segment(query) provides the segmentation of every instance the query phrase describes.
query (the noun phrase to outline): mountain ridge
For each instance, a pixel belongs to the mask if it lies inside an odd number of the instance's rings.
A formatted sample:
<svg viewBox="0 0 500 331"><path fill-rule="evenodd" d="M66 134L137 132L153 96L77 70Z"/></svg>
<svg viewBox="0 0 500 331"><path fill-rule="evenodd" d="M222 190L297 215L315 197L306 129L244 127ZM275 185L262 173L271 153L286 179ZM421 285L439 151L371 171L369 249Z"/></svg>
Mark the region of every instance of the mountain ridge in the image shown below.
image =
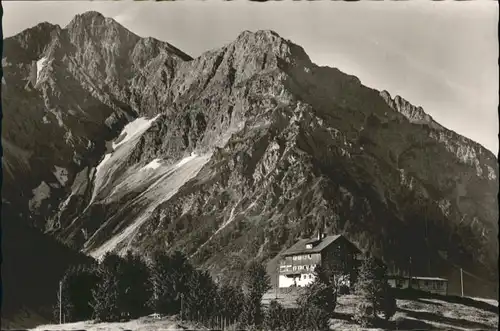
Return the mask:
<svg viewBox="0 0 500 331"><path fill-rule="evenodd" d="M44 49L27 50L29 37L7 37L3 59L6 77L4 112L4 167L10 168L3 194L18 218L97 258L109 249L123 252L128 248L145 255L156 249L183 249L199 263L217 273L231 274L234 280L249 257L268 261L298 238L311 235L324 220L329 232L344 233L364 249L376 252L401 269L410 256L421 255L413 261L419 273L450 274L443 264L448 260L494 280L498 245L496 238L498 167L494 154L437 124L424 110L390 94L363 86L359 79L336 69L314 65L303 48L270 31L242 32L233 42L193 59L168 43L139 37L112 20L92 12L75 17L64 29L40 28L48 41ZM31 85L25 83L42 55L48 57ZM44 139L29 140L30 135Z"/></svg>

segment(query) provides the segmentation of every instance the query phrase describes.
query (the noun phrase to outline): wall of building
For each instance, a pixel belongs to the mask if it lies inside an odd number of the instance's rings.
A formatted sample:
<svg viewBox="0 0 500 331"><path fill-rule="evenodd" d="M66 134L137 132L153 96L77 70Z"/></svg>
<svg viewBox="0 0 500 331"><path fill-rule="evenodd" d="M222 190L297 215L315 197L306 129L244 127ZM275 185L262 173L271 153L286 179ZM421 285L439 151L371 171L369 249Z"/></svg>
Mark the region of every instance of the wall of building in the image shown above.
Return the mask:
<svg viewBox="0 0 500 331"><path fill-rule="evenodd" d="M280 261L279 273L304 272L312 272L316 266L321 262L321 256L317 252L312 254L305 254L290 256L286 257Z"/></svg>
<svg viewBox="0 0 500 331"><path fill-rule="evenodd" d="M323 250L321 255L322 265L328 265L329 268L336 270L343 270L347 273L341 277L345 279L343 279L342 284L350 287L356 283L359 269L361 262L358 258L361 258L359 250L351 243L344 238L339 238L338 240Z"/></svg>
<svg viewBox="0 0 500 331"><path fill-rule="evenodd" d="M447 295L447 285L448 285L446 281L434 280L416 279L412 279L412 288L432 293ZM400 288L404 289L409 288L409 281L407 278L403 278L397 279L391 278L387 280L391 287Z"/></svg>
<svg viewBox="0 0 500 331"><path fill-rule="evenodd" d="M305 253L284 257L280 262L278 283L280 288L291 286L295 283L290 279L292 274L296 275L301 274L300 279L296 278L297 286L305 286L313 281L309 276L313 273L316 266L325 264L334 269L343 269L347 271L342 280L342 284L350 286L355 283L360 262L357 258L360 252L355 246L344 238L339 239L321 251L321 253Z"/></svg>
<svg viewBox="0 0 500 331"><path fill-rule="evenodd" d="M313 273L302 273L304 274L286 275L279 275L278 282L279 282L279 286L280 288L284 288L293 286L304 287L310 284L314 281L315 277Z"/></svg>
<svg viewBox="0 0 500 331"><path fill-rule="evenodd" d="M445 295L447 294L447 282L441 281L433 281L419 280L417 283L417 288L423 291L427 291L427 292L440 294Z"/></svg>
<svg viewBox="0 0 500 331"><path fill-rule="evenodd" d="M388 282L391 287L398 288L408 288L409 282L407 278L403 279L396 279L390 278L392 279L388 279Z"/></svg>

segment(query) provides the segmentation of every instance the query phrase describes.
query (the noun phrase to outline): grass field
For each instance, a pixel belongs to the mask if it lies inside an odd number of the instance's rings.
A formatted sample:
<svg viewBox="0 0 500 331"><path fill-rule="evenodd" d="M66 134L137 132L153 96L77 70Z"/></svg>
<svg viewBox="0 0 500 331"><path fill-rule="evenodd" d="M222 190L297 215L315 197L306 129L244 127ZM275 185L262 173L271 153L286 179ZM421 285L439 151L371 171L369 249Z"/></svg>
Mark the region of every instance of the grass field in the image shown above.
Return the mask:
<svg viewBox="0 0 500 331"><path fill-rule="evenodd" d="M401 330L447 330L451 331L476 330L497 330L499 318L498 309L498 301L475 298L464 298L449 296L440 296L421 293L410 295L401 295L397 300L398 310L390 323L371 329L362 328L352 321L355 306L359 299L354 295L345 295L339 297L336 309L335 317L331 322L331 330L382 330L386 329ZM287 293L277 293L278 301L285 307L296 307L297 292L291 291ZM267 304L276 297L276 292L270 291L263 297L263 303Z"/></svg>
<svg viewBox="0 0 500 331"><path fill-rule="evenodd" d="M499 318L498 309L498 301L447 296L417 295L401 295L397 300L398 311L389 323L383 325L383 321L377 328L362 328L351 320L356 304L360 299L354 295L345 295L339 297L334 317L331 321L330 330L346 331L401 330L444 330L451 331L486 330L497 330ZM209 330L201 326L180 321L175 317L168 317L160 319L145 317L140 319L119 323L95 323L88 321L59 325L43 325L31 330L38 331L46 330L59 331L67 330L110 331L124 331L131 330L138 331ZM286 307L296 306L297 292L278 293L278 300ZM276 297L275 292L270 291L263 297L263 303L267 304Z"/></svg>

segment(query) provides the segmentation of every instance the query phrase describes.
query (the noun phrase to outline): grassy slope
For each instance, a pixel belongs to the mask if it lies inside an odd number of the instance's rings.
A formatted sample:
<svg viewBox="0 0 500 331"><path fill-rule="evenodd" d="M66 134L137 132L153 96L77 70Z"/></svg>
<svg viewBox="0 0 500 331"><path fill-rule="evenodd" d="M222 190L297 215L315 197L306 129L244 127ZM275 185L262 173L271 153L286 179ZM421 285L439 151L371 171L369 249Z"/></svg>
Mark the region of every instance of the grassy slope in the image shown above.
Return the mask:
<svg viewBox="0 0 500 331"><path fill-rule="evenodd" d="M95 323L87 321L57 325L43 325L31 330L34 331L39 331L43 330L50 331L72 331L70 330L79 331L83 330L88 331L101 331L105 330L110 331L132 330L137 331L156 331L163 330L161 331L174 330L207 330L204 327L190 323L183 322L182 324L174 315L174 317L170 317L158 319L151 317L145 317L127 322L105 323Z"/></svg>
<svg viewBox="0 0 500 331"><path fill-rule="evenodd" d="M336 317L332 322L331 327L335 330L365 330L386 329L409 330L448 330L452 331L467 330L497 330L499 318L498 311L498 302L493 300L484 301L480 299L463 298L451 296L430 296L424 295L419 298L404 298L400 297L397 301L398 309L390 325L381 325L380 328L363 329L351 321L358 298L354 295L340 296L336 310ZM277 294L279 301L285 306L290 307L294 306L297 295L293 292ZM271 289L263 298L264 305L275 298L276 294Z"/></svg>
<svg viewBox="0 0 500 331"><path fill-rule="evenodd" d="M498 308L491 305L476 304L478 301L473 301L461 303L454 302L443 297L442 299L430 298L406 299L397 299L398 310L394 317L392 318L393 322L390 328L401 330L448 330L452 331L459 330L496 330L498 325ZM354 324L349 320L352 316L355 304L357 300L354 295L340 297L338 308L336 309L339 319L334 320L334 330L364 330Z"/></svg>
<svg viewBox="0 0 500 331"><path fill-rule="evenodd" d="M363 331L384 329L407 330L447 330L452 331L475 330L496 330L498 323L498 301L494 305L489 302L453 297L402 299L398 299L398 310L391 324L378 328L364 329L350 321L358 298L354 295L340 296L336 312L336 318L331 321L331 329L336 330ZM174 316L162 319L155 319L148 316L137 320L119 323L102 323L82 322L59 325L48 325L40 326L32 331L49 330L55 331L68 330L86 330L90 331L107 330L113 331L124 330L133 330L146 331L195 329L200 330L205 328L193 324L181 323ZM286 306L292 306L296 297L292 294L280 294L279 297ZM276 295L271 291L265 295L263 302L268 302Z"/></svg>

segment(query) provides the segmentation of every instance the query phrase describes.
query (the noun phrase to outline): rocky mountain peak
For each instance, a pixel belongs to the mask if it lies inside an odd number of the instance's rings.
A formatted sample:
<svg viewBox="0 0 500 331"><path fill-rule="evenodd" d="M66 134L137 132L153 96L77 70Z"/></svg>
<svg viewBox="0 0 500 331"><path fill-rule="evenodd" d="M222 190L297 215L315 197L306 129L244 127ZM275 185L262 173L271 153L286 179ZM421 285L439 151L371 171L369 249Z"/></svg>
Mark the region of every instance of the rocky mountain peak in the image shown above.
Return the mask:
<svg viewBox="0 0 500 331"><path fill-rule="evenodd" d="M70 40L75 43L84 43L90 39L95 42L106 43L111 47L119 47L120 44L130 41L135 42L139 41L139 37L131 32L113 19L104 17L102 14L94 11L90 11L85 13L77 15L73 19L66 27L70 37Z"/></svg>
<svg viewBox="0 0 500 331"><path fill-rule="evenodd" d="M422 107L413 105L409 101L402 97L397 94L393 99L387 90L380 91L380 95L391 108L405 116L409 120L413 123L426 124L433 126L435 128L441 128L441 126L434 121L432 117L425 112Z"/></svg>
<svg viewBox="0 0 500 331"><path fill-rule="evenodd" d="M17 54L24 63L31 63L31 61L37 60L39 55L43 52L46 46L52 38L53 33L61 30L60 26L45 22L43 22L33 27L25 30L11 38L4 39L5 44L3 57L8 56L11 54Z"/></svg>
<svg viewBox="0 0 500 331"><path fill-rule="evenodd" d="M69 28L70 27L79 24L84 24L88 26L92 26L97 24L101 24L105 23L106 19L109 23L109 21L114 21L111 19L107 19L100 13L96 11L88 11L86 12L81 14L77 14L70 22L67 27Z"/></svg>
<svg viewBox="0 0 500 331"><path fill-rule="evenodd" d="M251 52L255 52L255 54L259 54L263 53L268 55L274 55L279 58L288 62L295 62L303 60L310 63L310 60L303 48L284 38L274 31L270 30L260 30L253 32L246 30L240 34L235 41L231 44L240 52L246 53Z"/></svg>

